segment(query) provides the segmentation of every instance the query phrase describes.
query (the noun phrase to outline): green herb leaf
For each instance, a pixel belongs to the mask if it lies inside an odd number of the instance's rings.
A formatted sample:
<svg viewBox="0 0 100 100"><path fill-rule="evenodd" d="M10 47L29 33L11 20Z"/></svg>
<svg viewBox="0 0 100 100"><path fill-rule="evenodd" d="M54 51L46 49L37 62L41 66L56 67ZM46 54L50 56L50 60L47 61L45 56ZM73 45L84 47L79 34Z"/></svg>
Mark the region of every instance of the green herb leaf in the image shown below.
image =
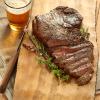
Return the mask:
<svg viewBox="0 0 100 100"><path fill-rule="evenodd" d="M70 79L69 75L68 75L62 70L58 68L59 67L55 65L52 61L52 57L49 56L44 47L43 44L38 41L35 37L36 36L29 36L30 39L36 48L39 58L38 59L39 64L43 64L47 65L51 72L59 79L59 78L65 81L68 81ZM44 57L44 58L43 59L43 57Z"/></svg>
<svg viewBox="0 0 100 100"><path fill-rule="evenodd" d="M53 74L58 77L61 77L61 73L59 69L54 69L53 71L52 69Z"/></svg>
<svg viewBox="0 0 100 100"><path fill-rule="evenodd" d="M63 81L69 80L70 77L67 75L63 75L62 78Z"/></svg>
<svg viewBox="0 0 100 100"><path fill-rule="evenodd" d="M88 32L88 28L84 29L86 28L81 27L80 30L81 33L83 37L87 40L89 39L90 34Z"/></svg>

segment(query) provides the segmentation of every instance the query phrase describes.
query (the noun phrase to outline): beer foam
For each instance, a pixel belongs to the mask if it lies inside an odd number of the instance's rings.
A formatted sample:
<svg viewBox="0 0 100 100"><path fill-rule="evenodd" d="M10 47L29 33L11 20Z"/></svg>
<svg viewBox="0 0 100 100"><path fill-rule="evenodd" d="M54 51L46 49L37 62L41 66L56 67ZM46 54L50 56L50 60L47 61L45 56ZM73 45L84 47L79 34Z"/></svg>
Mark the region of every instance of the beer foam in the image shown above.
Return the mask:
<svg viewBox="0 0 100 100"><path fill-rule="evenodd" d="M6 9L9 12L13 14L22 14L26 12L31 9L31 3L30 2L32 2L30 0L5 0L5 2L6 4L5 5L6 5ZM29 3L30 3L30 4ZM29 5L28 4L29 4ZM27 5L27 6L26 5Z"/></svg>

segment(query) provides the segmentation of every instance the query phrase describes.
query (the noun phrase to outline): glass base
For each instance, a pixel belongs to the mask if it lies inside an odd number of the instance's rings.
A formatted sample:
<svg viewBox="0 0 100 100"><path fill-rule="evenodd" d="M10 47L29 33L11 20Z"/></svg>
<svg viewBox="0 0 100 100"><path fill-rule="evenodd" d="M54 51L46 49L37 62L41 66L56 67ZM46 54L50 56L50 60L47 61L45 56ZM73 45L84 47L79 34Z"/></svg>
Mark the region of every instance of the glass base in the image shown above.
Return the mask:
<svg viewBox="0 0 100 100"><path fill-rule="evenodd" d="M10 24L10 28L15 31L22 31L24 29L24 25L23 27L13 24Z"/></svg>

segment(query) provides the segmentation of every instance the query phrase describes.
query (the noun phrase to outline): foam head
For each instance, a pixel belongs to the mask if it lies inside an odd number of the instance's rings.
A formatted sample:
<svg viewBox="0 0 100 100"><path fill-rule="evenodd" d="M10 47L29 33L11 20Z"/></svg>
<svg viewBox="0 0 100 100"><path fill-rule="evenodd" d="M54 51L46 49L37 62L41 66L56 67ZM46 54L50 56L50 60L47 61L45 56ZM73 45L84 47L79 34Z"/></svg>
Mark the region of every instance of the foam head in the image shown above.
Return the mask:
<svg viewBox="0 0 100 100"><path fill-rule="evenodd" d="M30 9L31 9L31 0L5 0L5 4L6 8L7 11L13 14L22 14L26 12Z"/></svg>

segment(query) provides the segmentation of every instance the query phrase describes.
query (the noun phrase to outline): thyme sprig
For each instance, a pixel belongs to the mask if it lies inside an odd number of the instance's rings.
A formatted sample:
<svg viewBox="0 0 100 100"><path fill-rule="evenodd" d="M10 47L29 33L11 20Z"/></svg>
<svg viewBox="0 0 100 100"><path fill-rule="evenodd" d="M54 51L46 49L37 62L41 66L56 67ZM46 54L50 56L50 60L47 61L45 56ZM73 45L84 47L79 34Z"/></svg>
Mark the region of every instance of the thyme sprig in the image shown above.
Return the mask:
<svg viewBox="0 0 100 100"><path fill-rule="evenodd" d="M39 64L43 64L47 65L49 70L59 79L62 79L64 81L68 81L70 78L70 76L66 74L63 70L59 69L57 65L55 65L52 61L52 57L49 56L44 47L42 43L39 42L41 41L39 41L34 37L36 36L30 36L29 35L30 39L36 48L36 50L38 54L39 58L38 59Z"/></svg>
<svg viewBox="0 0 100 100"><path fill-rule="evenodd" d="M81 34L83 37L84 38L87 40L89 40L90 33L89 35L88 30L88 28L85 29L82 25L80 29Z"/></svg>

